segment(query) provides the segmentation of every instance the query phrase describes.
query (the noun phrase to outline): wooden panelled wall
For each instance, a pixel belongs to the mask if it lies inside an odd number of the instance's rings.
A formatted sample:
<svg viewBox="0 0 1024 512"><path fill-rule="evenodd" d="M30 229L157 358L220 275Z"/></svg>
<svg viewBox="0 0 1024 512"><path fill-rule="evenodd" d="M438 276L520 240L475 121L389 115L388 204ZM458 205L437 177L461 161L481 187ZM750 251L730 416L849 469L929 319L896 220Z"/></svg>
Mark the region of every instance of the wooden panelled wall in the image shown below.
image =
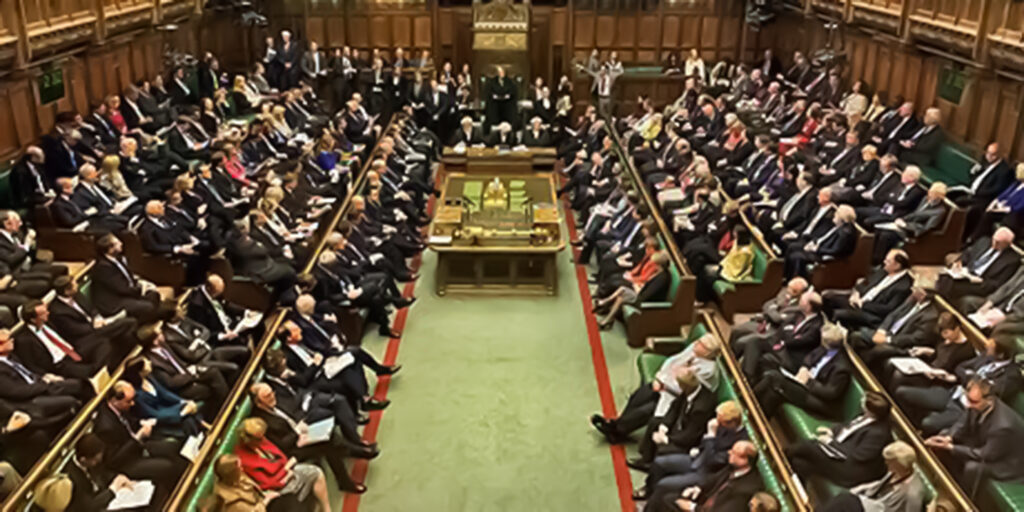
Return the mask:
<svg viewBox="0 0 1024 512"><path fill-rule="evenodd" d="M937 106L943 112L943 125L950 138L966 145L979 153L988 142L999 141L1002 151L1019 160L1024 160L1024 126L1021 115L1024 104L1024 82L962 60L923 49L913 40L906 40L879 33L869 34L849 26L845 32L845 51L848 58L846 73L848 80L862 79L872 91L882 91L889 100L898 95L914 102L918 113L931 106ZM773 49L787 63L795 49L807 51L825 46L826 35L819 20L794 13L785 17L757 34L756 47ZM958 105L936 96L941 71L948 66L957 66L966 72L967 84Z"/></svg>
<svg viewBox="0 0 1024 512"><path fill-rule="evenodd" d="M615 11L575 10L571 5L566 7L532 6L531 65L534 74L549 80L569 71L573 59L584 59L593 48L599 48L605 56L614 49L625 63L658 64L671 52L682 52L696 47L706 59L716 60L723 57L739 58L743 31L742 0L694 0L678 3L686 7L670 7L664 1L659 10L619 12ZM239 38L239 31L207 28L202 39L205 46L216 50L219 55L235 55L228 64L240 66L247 62L246 56L259 54L264 47L263 38L284 29L316 41L323 47L333 48L347 45L365 52L377 47L386 53L397 47L408 50L429 49L437 62L450 58L457 65L470 61L472 30L472 11L470 7L438 7L431 3L414 6L404 5L374 7L351 13L346 3L304 2L279 2L272 5L271 27L265 30L248 30Z"/></svg>
<svg viewBox="0 0 1024 512"><path fill-rule="evenodd" d="M0 81L0 159L6 160L18 154L24 147L37 141L41 135L52 131L55 114L62 111L90 112L92 106L100 102L108 95L120 93L128 85L142 79L148 79L162 72L162 51L165 43L189 51L195 51L194 23L189 23L172 33L144 32L124 37L123 41L111 40L105 45L62 56L52 64L64 69L65 97L53 103L40 106L36 89L37 69L32 67L10 74Z"/></svg>

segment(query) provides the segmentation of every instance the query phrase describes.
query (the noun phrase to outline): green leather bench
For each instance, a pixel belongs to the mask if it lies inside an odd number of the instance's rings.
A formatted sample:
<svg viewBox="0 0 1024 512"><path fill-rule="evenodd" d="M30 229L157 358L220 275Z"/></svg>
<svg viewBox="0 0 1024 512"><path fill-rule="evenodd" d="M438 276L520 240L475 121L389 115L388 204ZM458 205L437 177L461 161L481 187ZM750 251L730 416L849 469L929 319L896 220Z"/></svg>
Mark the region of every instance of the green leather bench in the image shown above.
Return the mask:
<svg viewBox="0 0 1024 512"><path fill-rule="evenodd" d="M235 446L238 441L238 433L241 423L250 416L250 412L252 408L252 401L247 391L245 396L237 407L228 423L227 428L223 435L223 439L217 447L216 451L210 459L200 462L207 465L206 469L202 474L198 483L194 486L194 490L186 506L185 510L190 512L203 509L203 502L211 492L216 481L216 477L214 473L214 461L223 454L233 453ZM264 371L261 367L254 376L252 382L261 381L264 375ZM280 348L280 342L275 340L270 348Z"/></svg>
<svg viewBox="0 0 1024 512"><path fill-rule="evenodd" d="M673 336L682 325L691 323L695 289L695 283L692 276L687 276L685 280L689 282L684 285L684 279L679 268L670 262L668 266L670 280L666 296L666 301L644 302L639 305L625 305L622 312L627 331L627 341L630 347L642 347L649 336ZM663 249L666 244L659 233L659 240Z"/></svg>
<svg viewBox="0 0 1024 512"><path fill-rule="evenodd" d="M712 283L719 307L727 321L731 321L736 313L751 313L759 311L763 303L776 295L779 286L783 279L783 260L772 256L756 242L753 245L754 257L752 275L746 279L734 282L719 279Z"/></svg>
<svg viewBox="0 0 1024 512"><path fill-rule="evenodd" d="M757 467L763 481L765 490L780 499L783 511L788 512L792 510L788 500L784 499L786 495L781 482L764 453L764 444L754 426L750 421L744 408L743 421L751 440L758 448L761 453L757 460ZM643 384L652 381L659 368L670 355L644 351L638 356L637 361L638 370ZM717 393L719 402L734 400L742 406L742 401L738 396L724 364L719 360L718 365L722 376ZM665 338L664 340L673 346L684 348L708 332L704 325L700 323L695 323L686 338Z"/></svg>
<svg viewBox="0 0 1024 512"><path fill-rule="evenodd" d="M924 180L929 183L940 181L950 186L957 185L970 184L970 170L978 163L970 154L966 148L948 142L941 145L932 164L921 167Z"/></svg>

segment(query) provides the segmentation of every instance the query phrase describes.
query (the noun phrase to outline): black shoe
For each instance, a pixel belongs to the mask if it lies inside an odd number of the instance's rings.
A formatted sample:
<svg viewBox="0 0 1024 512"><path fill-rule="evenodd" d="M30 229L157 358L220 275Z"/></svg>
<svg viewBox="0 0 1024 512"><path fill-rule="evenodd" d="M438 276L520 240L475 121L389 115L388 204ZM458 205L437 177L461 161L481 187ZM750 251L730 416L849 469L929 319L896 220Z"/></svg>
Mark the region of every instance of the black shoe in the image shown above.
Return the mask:
<svg viewBox="0 0 1024 512"><path fill-rule="evenodd" d="M360 425L366 425L370 422L370 418L368 415L364 414L360 414L357 419L357 423Z"/></svg>
<svg viewBox="0 0 1024 512"><path fill-rule="evenodd" d="M626 465L631 468L637 470L645 472L649 471L650 467L650 463L646 461L639 457L627 459Z"/></svg>
<svg viewBox="0 0 1024 512"><path fill-rule="evenodd" d="M646 489L642 488L633 491L632 498L635 501L647 501L647 496Z"/></svg>
<svg viewBox="0 0 1024 512"><path fill-rule="evenodd" d="M377 373L377 375L393 375L397 373L402 369L402 365L392 365L390 366L385 366L384 369Z"/></svg>
<svg viewBox="0 0 1024 512"><path fill-rule="evenodd" d="M367 460L375 458L380 454L380 450L376 448L356 448L351 453L352 457L362 459L367 459Z"/></svg>
<svg viewBox="0 0 1024 512"><path fill-rule="evenodd" d="M610 444L621 444L623 441L619 435L614 430L610 422L605 418L597 414L591 415L591 423L606 439Z"/></svg>
<svg viewBox="0 0 1024 512"><path fill-rule="evenodd" d="M407 298L401 298L397 299L393 302L396 308L400 309L407 307L411 305L416 301L416 297L411 297Z"/></svg>
<svg viewBox="0 0 1024 512"><path fill-rule="evenodd" d="M387 400L379 400L372 398L364 401L362 406L363 410L368 411L382 410L388 407L391 401Z"/></svg>
<svg viewBox="0 0 1024 512"><path fill-rule="evenodd" d="M573 246L582 246L584 242L580 240L574 240L569 243Z"/></svg>

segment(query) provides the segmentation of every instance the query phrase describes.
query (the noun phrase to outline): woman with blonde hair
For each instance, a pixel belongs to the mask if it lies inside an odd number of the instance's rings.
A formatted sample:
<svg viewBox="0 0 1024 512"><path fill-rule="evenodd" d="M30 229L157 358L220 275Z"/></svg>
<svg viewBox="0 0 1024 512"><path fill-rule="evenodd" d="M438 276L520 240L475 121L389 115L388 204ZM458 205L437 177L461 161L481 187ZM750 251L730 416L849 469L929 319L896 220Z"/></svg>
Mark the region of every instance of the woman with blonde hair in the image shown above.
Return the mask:
<svg viewBox="0 0 1024 512"><path fill-rule="evenodd" d="M234 105L234 114L239 116L246 115L253 113L256 107L260 105L262 98L249 87L247 85L245 76L241 75L236 75L234 79L231 95Z"/></svg>
<svg viewBox="0 0 1024 512"><path fill-rule="evenodd" d="M286 111L285 107L281 105L276 105L272 107L269 122L270 127L281 135L284 139L290 139L294 134L285 117Z"/></svg>
<svg viewBox="0 0 1024 512"><path fill-rule="evenodd" d="M135 195L129 186L120 170L121 160L117 155L108 155L103 158L100 169L99 184L113 196L118 201L126 199Z"/></svg>

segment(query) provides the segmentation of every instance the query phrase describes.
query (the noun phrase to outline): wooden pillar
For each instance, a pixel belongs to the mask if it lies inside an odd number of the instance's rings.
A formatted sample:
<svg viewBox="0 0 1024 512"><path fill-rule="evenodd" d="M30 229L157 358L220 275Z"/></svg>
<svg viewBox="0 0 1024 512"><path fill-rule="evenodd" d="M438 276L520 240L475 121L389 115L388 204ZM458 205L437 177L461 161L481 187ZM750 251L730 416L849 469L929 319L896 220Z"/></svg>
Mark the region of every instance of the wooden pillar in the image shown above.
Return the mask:
<svg viewBox="0 0 1024 512"><path fill-rule="evenodd" d="M575 0L567 0L566 22L567 24L565 47L563 50L563 69L559 71L559 76L564 75L573 76L574 71L569 63L573 59L575 52L575 11L574 4Z"/></svg>
<svg viewBox="0 0 1024 512"><path fill-rule="evenodd" d="M31 49L28 39L28 34L27 19L25 13L24 2L27 0L16 0L15 11L16 24L15 29L18 35L18 39L17 52L15 60L15 67L20 69L26 67L31 58Z"/></svg>
<svg viewBox="0 0 1024 512"><path fill-rule="evenodd" d="M95 11L96 19L94 30L94 42L97 44L102 44L106 37L106 23L105 8L103 0L93 0L93 7ZM159 4L159 0L155 1Z"/></svg>

